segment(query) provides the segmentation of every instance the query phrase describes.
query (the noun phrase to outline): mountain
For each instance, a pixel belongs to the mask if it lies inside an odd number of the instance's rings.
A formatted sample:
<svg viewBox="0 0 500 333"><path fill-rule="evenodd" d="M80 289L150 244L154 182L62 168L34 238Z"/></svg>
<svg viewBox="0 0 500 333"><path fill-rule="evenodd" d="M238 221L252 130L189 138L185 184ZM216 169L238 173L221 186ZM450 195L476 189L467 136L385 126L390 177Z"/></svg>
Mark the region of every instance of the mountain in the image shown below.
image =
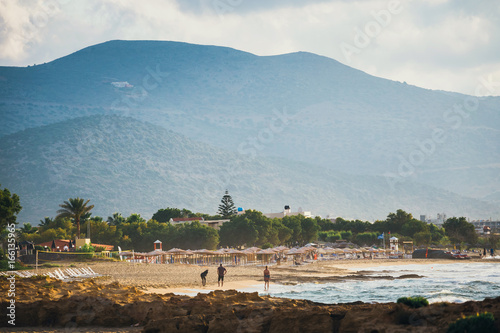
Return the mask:
<svg viewBox="0 0 500 333"><path fill-rule="evenodd" d="M113 116L87 116L26 130L3 137L0 143L0 156L1 184L20 196L23 209L19 217L20 222L28 221L34 223L46 216L55 216L59 204L71 197L83 197L95 205L93 214L106 217L117 211L127 216L132 213L139 213L149 219L159 208L176 207L214 214L227 187L236 205L266 212L279 212L286 203L296 210L300 207L318 214L358 218L382 219L399 208L416 213L442 209L462 215L467 213L482 216L486 212L498 213L495 206L427 186L409 183L407 187L390 190L385 178L376 176L356 176L279 158L254 158L196 142L159 126L142 122L129 117Z"/></svg>
<svg viewBox="0 0 500 333"><path fill-rule="evenodd" d="M500 97L479 98L450 92L428 90L372 76L328 58L304 52L264 57L224 47L153 41L111 41L89 47L48 63L24 68L14 67L0 67L0 118L5 125L0 128L0 140L19 131L81 117L97 115L120 115L155 124L191 139L253 159L271 157L315 165L317 170L326 169L359 177L378 176L393 190L410 191L415 184L440 189L495 204L500 204L497 193L500 181ZM445 211L444 207L436 210L421 206L427 215ZM459 215L454 211L447 211L447 215ZM480 217L467 213L472 218ZM419 202L425 198L415 198Z"/></svg>

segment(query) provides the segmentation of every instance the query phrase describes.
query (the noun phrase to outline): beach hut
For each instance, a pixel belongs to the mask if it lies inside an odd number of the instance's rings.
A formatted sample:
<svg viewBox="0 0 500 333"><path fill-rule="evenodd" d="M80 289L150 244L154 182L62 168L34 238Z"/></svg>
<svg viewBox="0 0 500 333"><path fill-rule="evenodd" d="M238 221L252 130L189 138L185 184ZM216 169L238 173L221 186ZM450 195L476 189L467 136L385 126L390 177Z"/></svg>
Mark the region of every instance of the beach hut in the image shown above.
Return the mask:
<svg viewBox="0 0 500 333"><path fill-rule="evenodd" d="M160 250L161 252L162 248L162 242L160 240L156 240L154 243L154 250Z"/></svg>
<svg viewBox="0 0 500 333"><path fill-rule="evenodd" d="M397 237L391 237L389 241L390 243L390 249L395 251L399 251L398 245L399 247L399 241Z"/></svg>

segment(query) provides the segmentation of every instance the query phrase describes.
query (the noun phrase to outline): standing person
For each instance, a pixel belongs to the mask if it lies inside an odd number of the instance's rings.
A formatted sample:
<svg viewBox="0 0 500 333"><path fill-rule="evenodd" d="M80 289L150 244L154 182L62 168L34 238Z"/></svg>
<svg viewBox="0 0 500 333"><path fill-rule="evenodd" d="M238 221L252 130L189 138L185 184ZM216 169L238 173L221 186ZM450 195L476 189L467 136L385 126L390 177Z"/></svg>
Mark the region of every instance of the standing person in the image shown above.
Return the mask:
<svg viewBox="0 0 500 333"><path fill-rule="evenodd" d="M266 266L266 267L263 273L264 273L264 281L265 287L264 291L269 290L270 273L269 268L268 270L268 266Z"/></svg>
<svg viewBox="0 0 500 333"><path fill-rule="evenodd" d="M205 286L206 284L206 277L208 273L208 269L206 270L205 271L201 273L202 285Z"/></svg>
<svg viewBox="0 0 500 333"><path fill-rule="evenodd" d="M222 267L222 262L218 268L218 286L221 287L223 286L224 277L227 272L226 268Z"/></svg>
<svg viewBox="0 0 500 333"><path fill-rule="evenodd" d="M486 254L487 252L485 247L483 250L483 256L486 257Z"/></svg>
<svg viewBox="0 0 500 333"><path fill-rule="evenodd" d="M491 248L490 253L491 253L491 257L494 257L494 250L495 249Z"/></svg>

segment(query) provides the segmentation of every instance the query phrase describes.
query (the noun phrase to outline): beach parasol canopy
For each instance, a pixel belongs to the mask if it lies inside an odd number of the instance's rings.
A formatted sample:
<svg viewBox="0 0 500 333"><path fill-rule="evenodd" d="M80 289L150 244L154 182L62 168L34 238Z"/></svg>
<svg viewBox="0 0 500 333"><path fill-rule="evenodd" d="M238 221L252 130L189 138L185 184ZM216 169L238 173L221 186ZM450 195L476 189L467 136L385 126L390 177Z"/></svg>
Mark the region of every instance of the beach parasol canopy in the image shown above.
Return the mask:
<svg viewBox="0 0 500 333"><path fill-rule="evenodd" d="M167 253L164 251L162 251L158 249L156 250L154 250L145 254L148 256L154 256L161 255Z"/></svg>
<svg viewBox="0 0 500 333"><path fill-rule="evenodd" d="M285 254L290 255L298 255L303 254L307 251L305 249L301 248L293 248Z"/></svg>
<svg viewBox="0 0 500 333"><path fill-rule="evenodd" d="M215 252L210 250L204 249L200 249L202 250L196 250L192 251L193 253L198 254L213 255L218 253Z"/></svg>
<svg viewBox="0 0 500 333"><path fill-rule="evenodd" d="M234 249L229 249L225 252L228 254L245 254L244 252Z"/></svg>
<svg viewBox="0 0 500 333"><path fill-rule="evenodd" d="M248 248L242 251L249 253L254 253L260 250L258 247L252 247Z"/></svg>
<svg viewBox="0 0 500 333"><path fill-rule="evenodd" d="M173 248L167 251L166 252L166 253L173 254L182 254L186 252L186 251L179 248Z"/></svg>
<svg viewBox="0 0 500 333"><path fill-rule="evenodd" d="M257 254L275 254L275 252L271 249L263 249L265 250L261 250L257 252L255 253Z"/></svg>

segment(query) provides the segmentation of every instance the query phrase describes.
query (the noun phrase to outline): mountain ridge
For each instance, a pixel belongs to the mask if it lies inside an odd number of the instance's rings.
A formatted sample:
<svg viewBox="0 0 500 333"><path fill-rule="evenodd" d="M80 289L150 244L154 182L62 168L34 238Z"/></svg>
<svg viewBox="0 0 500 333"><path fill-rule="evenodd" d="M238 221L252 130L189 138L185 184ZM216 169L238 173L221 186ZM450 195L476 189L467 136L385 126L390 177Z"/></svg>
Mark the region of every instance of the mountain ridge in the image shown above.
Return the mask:
<svg viewBox="0 0 500 333"><path fill-rule="evenodd" d="M500 103L500 98L477 98L456 93L429 90L375 77L344 65L336 60L306 52L269 56L259 56L225 47L197 45L179 42L147 41L112 41L89 47L43 65L26 68L0 68L0 117L7 124L0 129L0 137L23 129L45 125L84 116L118 114L156 124L192 139L235 152L250 145L259 157L275 156L350 173L375 176L396 175L404 182L410 180L469 197L491 199L500 185ZM432 153L422 152L422 143L431 140L436 129L446 134L444 142L434 142ZM398 170L403 163L423 153L422 163L414 163L411 175L402 175ZM289 122L274 132L272 126L276 112L290 115ZM462 109L467 101L477 102L477 109L472 112Z"/></svg>

